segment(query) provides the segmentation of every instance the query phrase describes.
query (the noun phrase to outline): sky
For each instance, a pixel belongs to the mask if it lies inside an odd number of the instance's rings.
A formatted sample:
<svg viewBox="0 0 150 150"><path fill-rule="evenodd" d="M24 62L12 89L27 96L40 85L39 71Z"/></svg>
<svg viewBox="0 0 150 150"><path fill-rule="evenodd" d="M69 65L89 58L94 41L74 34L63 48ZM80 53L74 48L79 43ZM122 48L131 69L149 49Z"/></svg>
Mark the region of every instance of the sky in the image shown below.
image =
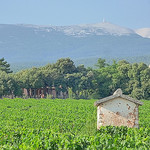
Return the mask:
<svg viewBox="0 0 150 150"><path fill-rule="evenodd" d="M147 27L150 27L150 0L0 0L0 24L25 24L48 25L56 25L58 26L69 25L86 24L99 23L103 21L104 18L108 22L125 27L135 29Z"/></svg>

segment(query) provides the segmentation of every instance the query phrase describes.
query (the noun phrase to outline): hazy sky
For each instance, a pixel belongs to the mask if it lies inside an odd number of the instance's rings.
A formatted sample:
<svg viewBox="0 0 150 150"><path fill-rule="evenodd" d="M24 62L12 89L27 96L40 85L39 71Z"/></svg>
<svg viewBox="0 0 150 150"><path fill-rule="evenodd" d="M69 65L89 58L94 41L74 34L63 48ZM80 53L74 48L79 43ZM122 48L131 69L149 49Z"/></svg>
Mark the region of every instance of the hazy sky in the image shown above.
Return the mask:
<svg viewBox="0 0 150 150"><path fill-rule="evenodd" d="M137 28L150 27L150 0L0 0L0 24L18 24L23 23L27 24L54 25L65 25L84 24L97 23L102 22L103 18L107 21L118 25L127 27L135 29Z"/></svg>

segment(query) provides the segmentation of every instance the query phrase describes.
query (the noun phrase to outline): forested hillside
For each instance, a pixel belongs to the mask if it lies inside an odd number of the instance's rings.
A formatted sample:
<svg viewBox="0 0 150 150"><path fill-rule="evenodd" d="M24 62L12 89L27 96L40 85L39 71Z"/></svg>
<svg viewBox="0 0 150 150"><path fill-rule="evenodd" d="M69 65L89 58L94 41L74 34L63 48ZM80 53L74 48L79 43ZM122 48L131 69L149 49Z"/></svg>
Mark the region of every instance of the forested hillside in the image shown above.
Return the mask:
<svg viewBox="0 0 150 150"><path fill-rule="evenodd" d="M135 98L140 99L150 99L150 68L146 64L142 63L134 63L132 64L124 60L118 61L119 62L114 61L111 65L106 63L105 59L99 58L95 69L91 68L85 68L84 65L75 66L73 61L68 58L63 58L52 64L48 64L42 67L36 68L34 67L30 69L23 70L19 72L15 73L11 73L9 64L3 59L0 60L0 77L1 75L0 82L0 97L11 95L13 97L17 96L22 97L23 95L22 89L24 88L28 90L51 87L55 87L56 93L63 92L67 93L68 97L78 99L82 98L86 99L97 98L101 98L112 94L117 88L121 88L124 94L130 95ZM48 96L45 92L44 98ZM31 98L35 95L30 95Z"/></svg>
<svg viewBox="0 0 150 150"><path fill-rule="evenodd" d="M13 72L17 72L22 70L25 69L29 69L33 67L40 67L45 65L49 63L56 63L56 61L55 61L49 60L51 61L39 62L41 61L33 62L25 62L15 63L11 63L11 69ZM121 60L125 60L129 62L130 63L137 63L142 62L148 65L150 65L150 55L145 55L141 56L129 57L124 57L114 58L117 62ZM90 67L95 68L95 64L96 64L99 58L98 57L94 57L92 58L87 58L77 59L73 59L74 64L77 66L81 64L82 64L86 67ZM108 64L112 64L113 63L113 59L111 58L104 58L102 59L106 59Z"/></svg>

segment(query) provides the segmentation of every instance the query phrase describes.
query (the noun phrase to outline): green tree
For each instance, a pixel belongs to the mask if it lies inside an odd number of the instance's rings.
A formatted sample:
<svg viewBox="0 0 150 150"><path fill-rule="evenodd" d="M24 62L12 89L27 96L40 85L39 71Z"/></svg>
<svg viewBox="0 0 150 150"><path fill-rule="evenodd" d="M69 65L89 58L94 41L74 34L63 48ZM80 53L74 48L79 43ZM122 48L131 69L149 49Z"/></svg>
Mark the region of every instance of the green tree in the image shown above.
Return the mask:
<svg viewBox="0 0 150 150"><path fill-rule="evenodd" d="M95 65L98 69L103 68L109 65L107 64L105 59L99 58L96 65Z"/></svg>
<svg viewBox="0 0 150 150"><path fill-rule="evenodd" d="M58 72L62 74L73 73L75 72L76 68L73 61L69 58L62 58L60 59L56 62L54 66L55 66L56 69L57 67Z"/></svg>
<svg viewBox="0 0 150 150"><path fill-rule="evenodd" d="M18 83L15 79L13 74L7 74L6 72L2 71L0 71L0 78L1 76L0 81L0 97L5 96L11 95L13 99L13 96L16 96L21 94L19 93L21 89Z"/></svg>
<svg viewBox="0 0 150 150"><path fill-rule="evenodd" d="M12 73L12 71L10 69L10 64L6 63L8 62L4 60L6 59L2 58L0 60L0 70L5 72L8 73Z"/></svg>
<svg viewBox="0 0 150 150"><path fill-rule="evenodd" d="M120 82L119 80L120 84L120 88L124 91L125 94L129 95L132 91L131 87L130 89L129 86L130 79L129 76L129 72L131 69L131 64L128 62L124 60L122 60L118 62L118 66L117 69L120 75Z"/></svg>
<svg viewBox="0 0 150 150"><path fill-rule="evenodd" d="M95 80L93 81L95 85L95 89L94 91L96 92L95 95L100 96L96 98L100 98L108 96L112 94L116 89L117 88L121 85L119 83L120 78L120 74L118 73L117 66L118 66L116 62L117 61L113 61L113 64L111 65L106 65L105 67L101 67L101 68L95 70Z"/></svg>
<svg viewBox="0 0 150 150"><path fill-rule="evenodd" d="M141 75L140 73L141 79L141 86L143 93L143 98L148 99L150 99L150 68L147 67L145 70L141 71Z"/></svg>
<svg viewBox="0 0 150 150"><path fill-rule="evenodd" d="M30 69L24 70L16 74L17 77L22 84L21 83L22 87L22 88L26 88L28 92L29 97L30 96L32 96L32 94L30 95L30 89L33 89L34 90L34 94L33 94L35 97L35 89L39 88L44 87L43 76L43 75L40 69L36 68L32 68Z"/></svg>
<svg viewBox="0 0 150 150"><path fill-rule="evenodd" d="M71 88L73 93L74 93L76 98L78 98L79 90L79 84L81 80L82 74L83 73L74 73L72 74L66 74L65 78L67 86L67 87Z"/></svg>

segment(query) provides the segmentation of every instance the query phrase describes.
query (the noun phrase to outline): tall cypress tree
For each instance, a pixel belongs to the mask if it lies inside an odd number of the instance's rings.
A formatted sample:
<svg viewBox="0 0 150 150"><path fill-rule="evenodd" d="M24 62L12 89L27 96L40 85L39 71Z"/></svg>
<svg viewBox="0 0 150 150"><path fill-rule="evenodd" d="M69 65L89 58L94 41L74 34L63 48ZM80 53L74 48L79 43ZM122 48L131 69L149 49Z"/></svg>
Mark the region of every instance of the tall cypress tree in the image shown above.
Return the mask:
<svg viewBox="0 0 150 150"><path fill-rule="evenodd" d="M10 69L10 64L6 63L8 62L4 60L6 59L2 58L0 60L0 70L5 72L8 73L12 73L12 71Z"/></svg>

